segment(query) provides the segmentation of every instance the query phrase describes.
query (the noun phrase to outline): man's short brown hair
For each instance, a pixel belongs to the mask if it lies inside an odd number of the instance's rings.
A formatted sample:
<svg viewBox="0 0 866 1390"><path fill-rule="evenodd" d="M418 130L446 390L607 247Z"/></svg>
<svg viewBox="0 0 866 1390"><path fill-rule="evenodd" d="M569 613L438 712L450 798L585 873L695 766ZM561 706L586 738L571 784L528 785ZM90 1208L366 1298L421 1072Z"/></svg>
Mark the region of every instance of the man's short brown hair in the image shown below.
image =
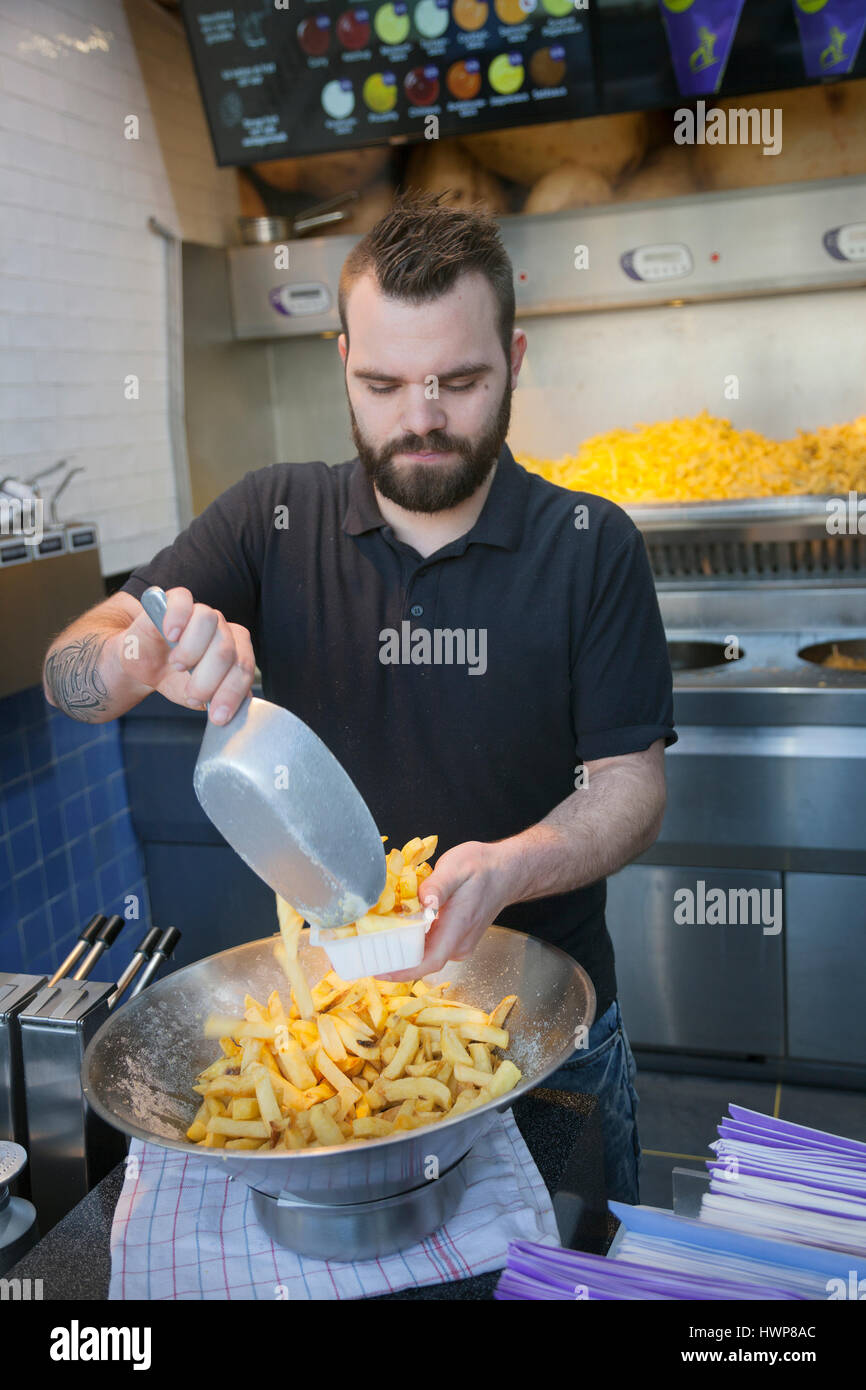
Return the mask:
<svg viewBox="0 0 866 1390"><path fill-rule="evenodd" d="M398 196L389 212L372 227L348 255L340 275L338 305L342 329L348 343L346 304L348 293L358 278L371 273L384 295L414 304L428 303L450 290L462 274L473 271L485 275L496 298L499 335L506 359L509 363L515 314L513 270L494 218L482 209L459 209L441 205L437 194L408 193Z"/></svg>

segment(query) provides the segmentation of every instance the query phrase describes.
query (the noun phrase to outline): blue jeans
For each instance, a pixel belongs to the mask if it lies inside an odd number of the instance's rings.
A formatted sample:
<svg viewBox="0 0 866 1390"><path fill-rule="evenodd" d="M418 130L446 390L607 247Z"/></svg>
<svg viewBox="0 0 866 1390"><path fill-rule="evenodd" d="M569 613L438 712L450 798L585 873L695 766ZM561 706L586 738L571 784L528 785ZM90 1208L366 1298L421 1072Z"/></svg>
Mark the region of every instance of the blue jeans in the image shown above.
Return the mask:
<svg viewBox="0 0 866 1390"><path fill-rule="evenodd" d="M636 1073L636 1066L623 1025L619 1003L615 1000L608 1010L594 1022L589 1031L587 1048L576 1052L543 1084L551 1088L597 1095L604 1146L605 1184L608 1199L633 1204L639 1204L639 1179L640 1149L637 1127L638 1097L633 1084Z"/></svg>

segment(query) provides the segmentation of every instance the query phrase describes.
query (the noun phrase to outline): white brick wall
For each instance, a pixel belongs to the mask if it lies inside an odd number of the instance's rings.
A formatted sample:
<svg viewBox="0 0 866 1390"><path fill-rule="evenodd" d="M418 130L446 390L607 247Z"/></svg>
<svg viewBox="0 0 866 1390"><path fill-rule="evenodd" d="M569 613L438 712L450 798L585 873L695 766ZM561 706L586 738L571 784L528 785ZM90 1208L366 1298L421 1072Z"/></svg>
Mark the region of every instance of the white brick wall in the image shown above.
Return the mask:
<svg viewBox="0 0 866 1390"><path fill-rule="evenodd" d="M167 388L165 243L146 226L150 215L188 240L221 245L230 239L238 210L235 171L216 168L184 34L176 22L150 0L3 0L0 16L0 472L26 477L62 456L87 469L70 483L59 504L61 517L94 519L100 527L103 571L109 575L147 559L178 532L176 491L170 447ZM123 379L134 372L140 379L140 400L124 400ZM124 117L139 116L140 140L124 139Z"/></svg>

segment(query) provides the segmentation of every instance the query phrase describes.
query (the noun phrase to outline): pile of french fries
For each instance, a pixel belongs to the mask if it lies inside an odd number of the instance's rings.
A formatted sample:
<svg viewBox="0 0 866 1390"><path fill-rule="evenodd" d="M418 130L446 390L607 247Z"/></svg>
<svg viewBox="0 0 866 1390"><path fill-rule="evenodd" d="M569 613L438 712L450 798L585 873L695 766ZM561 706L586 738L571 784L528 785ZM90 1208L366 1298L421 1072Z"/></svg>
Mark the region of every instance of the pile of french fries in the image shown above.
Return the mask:
<svg viewBox="0 0 866 1390"><path fill-rule="evenodd" d="M445 996L448 984L396 983L369 977L346 983L331 970L311 991L296 960L286 947L284 963L292 980L292 1000L287 1013L276 989L264 1006L247 994L242 1018L213 1014L206 1020L205 1036L219 1040L222 1055L198 1075L194 1089L202 1100L186 1138L206 1148L299 1150L381 1138L426 1126L475 1108L512 1090L521 1078L521 1071L500 1053L509 1046L509 1034L503 1025L518 996L508 995L489 1013ZM296 945L294 921L286 919ZM298 975L305 981L299 992L294 982Z"/></svg>
<svg viewBox="0 0 866 1390"><path fill-rule="evenodd" d="M331 936L338 938L384 931L400 925L400 918L420 911L422 907L418 894L419 885L433 872L428 858L435 852L438 841L438 835L415 837L405 844L401 850L392 849L386 856L386 884L379 899L369 912L347 926L331 930Z"/></svg>

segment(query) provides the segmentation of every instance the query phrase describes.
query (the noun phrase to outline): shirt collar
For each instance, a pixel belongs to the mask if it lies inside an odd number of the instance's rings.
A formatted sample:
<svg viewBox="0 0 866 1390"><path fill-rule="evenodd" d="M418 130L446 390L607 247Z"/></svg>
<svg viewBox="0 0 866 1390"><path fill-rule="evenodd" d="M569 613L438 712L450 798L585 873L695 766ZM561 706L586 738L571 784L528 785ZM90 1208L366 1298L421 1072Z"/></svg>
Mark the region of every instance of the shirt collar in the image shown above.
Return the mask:
<svg viewBox="0 0 866 1390"><path fill-rule="evenodd" d="M508 446L504 444L500 454L494 479L480 516L472 529L447 548L450 553L463 553L469 544L480 543L511 550L518 549L523 532L529 477L526 471L515 460ZM360 461L356 458L348 485L348 498L342 521L342 531L353 536L384 528L387 524L379 509L373 487Z"/></svg>

